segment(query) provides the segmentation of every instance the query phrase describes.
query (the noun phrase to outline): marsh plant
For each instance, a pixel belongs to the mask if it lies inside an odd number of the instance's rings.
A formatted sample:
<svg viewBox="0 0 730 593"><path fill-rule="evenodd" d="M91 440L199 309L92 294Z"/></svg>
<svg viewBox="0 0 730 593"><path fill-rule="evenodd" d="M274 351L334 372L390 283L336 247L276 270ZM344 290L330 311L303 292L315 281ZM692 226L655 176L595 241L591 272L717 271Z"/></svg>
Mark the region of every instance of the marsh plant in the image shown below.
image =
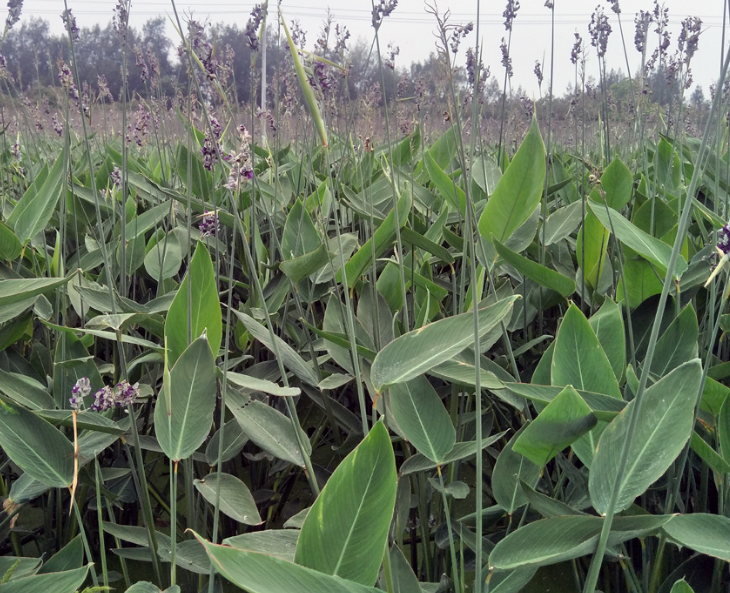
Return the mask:
<svg viewBox="0 0 730 593"><path fill-rule="evenodd" d="M77 28L71 7L64 6L65 44L47 65L40 57L29 94L1 55L2 110L0 244L0 489L2 497L0 591L101 592L468 592L715 593L730 587L730 365L728 188L730 183L725 56L710 102L684 100L702 24L685 19L671 55L667 11L658 4L635 17L639 76L614 81L604 59L621 24L619 2L598 8L568 56L535 57L541 100L514 101L511 35L521 5L507 2L502 50L481 45L478 9L472 26L430 6L438 42L431 72L415 69L412 82L398 66L396 46L380 48L380 34L398 8L395 0L372 3L373 54L358 63L346 30L329 14L312 50L284 6L256 5L236 47L223 39L230 32L173 10L179 56L177 79L169 76L169 56L129 27L130 3L119 0L109 27L123 72L84 70L89 30ZM16 36L23 3L10 1L2 53L17 59ZM553 63L564 59L575 67L568 98L553 97ZM505 69L502 86L489 75L490 50ZM260 72L267 50L276 70ZM553 21L561 4L545 3Z"/></svg>

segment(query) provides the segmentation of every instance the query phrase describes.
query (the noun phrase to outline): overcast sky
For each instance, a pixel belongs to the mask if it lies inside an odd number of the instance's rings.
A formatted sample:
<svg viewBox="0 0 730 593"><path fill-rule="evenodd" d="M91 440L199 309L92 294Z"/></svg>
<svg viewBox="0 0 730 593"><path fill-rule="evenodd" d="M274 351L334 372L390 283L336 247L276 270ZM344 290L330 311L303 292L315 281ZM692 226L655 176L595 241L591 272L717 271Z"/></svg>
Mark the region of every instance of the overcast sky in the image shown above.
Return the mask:
<svg viewBox="0 0 730 593"><path fill-rule="evenodd" d="M538 89L533 71L536 59L544 63L545 79L543 89L548 83L551 38L550 11L544 7L544 0L522 0L513 28L512 49L514 74L512 86L522 85L530 95L537 97ZM688 16L701 17L703 30L692 66L695 82L703 87L706 98L708 86L718 77L722 47L723 15L723 0L665 0L664 4L669 10L671 41L670 52L674 52L682 20ZM380 29L380 40L383 50L389 41L401 48L396 64L403 65L426 58L435 48L435 19L428 13L425 0L399 0L397 8ZM353 38L362 37L372 42L371 3L367 0L282 0L282 10L288 22L297 18L308 33L307 44L311 50L329 6L337 23L347 26ZM555 0L555 93L561 96L575 75L569 58L576 30L590 47L588 23L599 1ZM180 15L193 13L196 19L232 23L245 27L253 2L237 0L177 0L176 5ZM501 65L500 40L506 35L502 15L506 2L481 1L480 34L484 48L484 60L500 81L504 72ZM111 18L115 0L67 0L80 26L105 25ZM634 16L640 10L653 9L653 0L621 0L621 18L632 75L640 64L640 55L634 48ZM132 2L130 22L137 29L152 16L172 16L172 3L164 0L137 0ZM63 0L24 0L23 17L40 16L50 21L55 32L61 29L60 13L63 9ZM611 10L608 2L602 0L601 5L608 16L613 30L608 43L607 63L609 67L626 69L617 17ZM451 11L450 22L456 24L476 22L477 0L442 0L437 4L440 12ZM587 73L597 75L595 52L591 46ZM462 58L467 44L474 45L475 37L473 32L464 42L460 51ZM656 46L656 36L650 33L649 52ZM174 28L168 26L170 37L175 35Z"/></svg>

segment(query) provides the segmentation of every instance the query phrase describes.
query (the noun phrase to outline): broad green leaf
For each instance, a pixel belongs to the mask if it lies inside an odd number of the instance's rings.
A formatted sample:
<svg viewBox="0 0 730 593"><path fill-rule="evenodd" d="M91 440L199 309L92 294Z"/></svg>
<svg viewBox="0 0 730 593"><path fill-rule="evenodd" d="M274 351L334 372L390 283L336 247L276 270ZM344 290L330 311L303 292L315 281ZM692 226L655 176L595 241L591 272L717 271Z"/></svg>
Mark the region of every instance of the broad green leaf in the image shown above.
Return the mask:
<svg viewBox="0 0 730 593"><path fill-rule="evenodd" d="M21 374L8 372L4 370L0 369L0 392L15 402L32 410L49 409L55 406L53 399L46 389L39 383L30 377Z"/></svg>
<svg viewBox="0 0 730 593"><path fill-rule="evenodd" d="M169 384L166 382L157 399L154 416L157 439L163 451L171 460L176 461L186 458L194 453L207 437L211 428L216 399L215 365L210 347L205 336L201 336L194 341L182 354L169 373Z"/></svg>
<svg viewBox="0 0 730 593"><path fill-rule="evenodd" d="M175 276L178 272L182 263L182 251L178 239L174 233L168 233L165 237L154 245L145 256L144 261L144 265L145 269L152 279L156 281L164 280Z"/></svg>
<svg viewBox="0 0 730 593"><path fill-rule="evenodd" d="M562 386L572 385L575 389L600 393L621 399L621 392L612 367L587 319L576 305L572 303L558 330L551 367L551 381L553 385Z"/></svg>
<svg viewBox="0 0 730 593"><path fill-rule="evenodd" d="M7 226L4 223L0 222L0 258L7 260L14 260L19 256L22 251L22 244L15 233Z"/></svg>
<svg viewBox="0 0 730 593"><path fill-rule="evenodd" d="M628 303L631 308L635 308L652 296L656 295L661 293L663 283L661 279L657 277L657 272L650 262L643 259L633 259L629 258L624 261L623 270L623 278L619 280L616 296L617 301L625 301L626 294L628 297Z"/></svg>
<svg viewBox="0 0 730 593"><path fill-rule="evenodd" d="M671 593L694 593L694 591L690 585L683 579L681 579L674 584L670 592Z"/></svg>
<svg viewBox="0 0 730 593"><path fill-rule="evenodd" d="M258 400L254 400L230 390L226 400L226 405L230 409L244 433L249 439L269 454L299 466L304 467L304 459L291 420L272 407ZM300 428L300 437L307 455L311 454L310 441Z"/></svg>
<svg viewBox="0 0 730 593"><path fill-rule="evenodd" d="M667 536L676 543L701 553L730 562L730 519L724 516L704 513L676 515L662 528Z"/></svg>
<svg viewBox="0 0 730 593"><path fill-rule="evenodd" d="M144 211L138 216L136 216L127 222L125 229L125 238L127 242L133 239L142 235L159 224L166 216L172 213L172 201L169 200Z"/></svg>
<svg viewBox="0 0 730 593"><path fill-rule="evenodd" d="M699 330L697 316L690 302L672 322L662 335L657 342L651 369L653 373L660 377L682 364L697 357Z"/></svg>
<svg viewBox="0 0 730 593"><path fill-rule="evenodd" d="M669 245L641 230L615 210L602 204L588 200L587 204L606 230L613 231L620 242L632 249L659 268L660 271L666 271L669 264L672 249ZM679 279L687 268L687 263L683 258L678 257L673 273L674 279Z"/></svg>
<svg viewBox="0 0 730 593"><path fill-rule="evenodd" d="M417 578L413 571L409 562L405 557L398 545L393 545L388 552L390 559L390 565L392 588L392 593L423 593ZM383 590L387 590L386 586Z"/></svg>
<svg viewBox="0 0 730 593"><path fill-rule="evenodd" d="M730 464L724 460L722 456L718 453L695 431L693 431L690 442L691 448L712 470L718 474L726 474L730 475Z"/></svg>
<svg viewBox="0 0 730 593"><path fill-rule="evenodd" d="M572 234L580 224L582 215L582 205L580 200L560 208L548 217L545 223L545 245L548 246L557 243Z"/></svg>
<svg viewBox="0 0 730 593"><path fill-rule="evenodd" d="M396 490L395 458L388 433L384 425L380 422L375 424L363 441L340 464L329 479L308 514L302 527L295 556L296 563L326 574L348 579L367 586L375 583L386 547L388 532L394 510Z"/></svg>
<svg viewBox="0 0 730 593"><path fill-rule="evenodd" d="M37 593L42 591L46 591L56 593L75 593L81 586L87 578L88 571L91 565L88 565L77 569L68 571L34 575L10 581L0 585L0 593Z"/></svg>
<svg viewBox="0 0 730 593"><path fill-rule="evenodd" d="M623 318L620 307L611 300L607 298L599 310L588 320L590 325L597 337L602 349L609 361L617 381L622 378L626 365L626 343Z"/></svg>
<svg viewBox="0 0 730 593"><path fill-rule="evenodd" d="M270 555L243 551L231 547L212 544L196 535L205 548L217 572L232 583L250 593L291 593L295 591L302 591L324 593L382 593L379 589L325 574L319 571L304 567Z"/></svg>
<svg viewBox="0 0 730 593"><path fill-rule="evenodd" d="M436 462L442 462L445 455L453 448L456 437L456 432L448 412L436 391L426 377L422 375L409 381L391 386L390 391L390 404L394 418L403 436L414 445L416 449L430 459Z"/></svg>
<svg viewBox="0 0 730 593"><path fill-rule="evenodd" d="M285 261L292 260L313 252L324 245L322 240L309 214L304 208L301 200L296 200L289 213L284 227L281 242L282 257Z"/></svg>
<svg viewBox="0 0 730 593"><path fill-rule="evenodd" d="M40 278L0 280L0 307L18 303L48 292L58 287L65 285L74 277L75 273L63 278Z"/></svg>
<svg viewBox="0 0 730 593"><path fill-rule="evenodd" d="M633 190L634 180L630 170L617 156L611 162L604 171L601 177L601 186L605 193L605 199L607 204L613 209L618 211L626 205L631 199Z"/></svg>
<svg viewBox="0 0 730 593"><path fill-rule="evenodd" d="M278 348L284 366L292 372L302 381L316 387L318 383L317 377L311 364L304 361L296 351L279 337L274 334L274 339ZM269 350L274 351L273 345L271 341L269 331L257 321L248 315L242 312L233 310L233 312L243 324L253 337L265 345Z"/></svg>
<svg viewBox="0 0 730 593"><path fill-rule="evenodd" d="M256 391L277 396L297 396L301 394L300 388L282 387L274 382L241 373L230 371L226 375L229 382L248 391Z"/></svg>
<svg viewBox="0 0 730 593"><path fill-rule="evenodd" d="M579 395L581 396L600 420L610 421L625 407L626 403L613 397L605 395L582 390L578 390ZM507 389L520 396L545 405L550 403L556 396L562 392L563 387L543 385L505 382L504 385Z"/></svg>
<svg viewBox="0 0 730 593"><path fill-rule="evenodd" d="M45 420L21 407L11 403L0 400L0 444L9 458L29 476L42 483L52 487L64 488L71 484L73 477L73 463L74 449L72 443L59 431Z"/></svg>
<svg viewBox="0 0 730 593"><path fill-rule="evenodd" d="M498 543L492 551L489 558L490 568L496 570L509 570L527 566L543 566L575 558L592 553L595 549L603 524L604 518L591 516L570 516L566 517L553 517L536 521L520 527ZM671 516L639 515L641 516L615 517L609 538L609 547L637 537L643 537L656 532L664 525L671 523Z"/></svg>
<svg viewBox="0 0 730 593"><path fill-rule="evenodd" d="M411 379L450 359L474 342L474 319L471 311L434 322L397 338L384 347L376 356L371 369L371 380L376 389ZM482 337L510 314L516 297L509 297L499 301L493 305L480 309L478 313L479 323L479 336Z"/></svg>
<svg viewBox="0 0 730 593"><path fill-rule="evenodd" d="M644 493L649 486L661 477L682 450L691 435L694 412L702 371L698 360L694 360L678 367L647 390L643 395L637 423L635 427L625 469L622 475L618 475L619 460L630 429L631 416L638 400L633 399L604 431L599 441L590 471L589 486L591 501L595 509L602 514L606 512L614 486L618 479L619 493L615 512L619 512L629 507L636 497Z"/></svg>
<svg viewBox="0 0 730 593"><path fill-rule="evenodd" d="M223 428L218 429L211 438L206 447L205 454L207 463L211 468L218 464L221 434L223 439L223 448L221 454L221 462L225 463L240 453L249 439L244 433L237 420L234 418L226 423Z"/></svg>
<svg viewBox="0 0 730 593"><path fill-rule="evenodd" d="M39 558L35 558L8 556L2 556L0 559L0 575L4 575L13 567L12 578L19 578L32 575L36 573L41 565L43 559Z"/></svg>
<svg viewBox="0 0 730 593"><path fill-rule="evenodd" d="M295 283L300 281L315 273L329 263L333 255L327 249L327 245L323 243L313 251L300 256L280 263L279 266L282 272Z"/></svg>
<svg viewBox="0 0 730 593"><path fill-rule="evenodd" d="M65 194L65 180L64 176L66 156L65 146L41 186L36 191L34 185L29 188L15 206L7 219L7 223L15 232L18 238L24 246L39 233L44 230L53 215L60 197Z"/></svg>
<svg viewBox="0 0 730 593"><path fill-rule="evenodd" d="M511 515L519 508L528 502L521 485L521 481L534 488L540 476L541 468L526 457L514 450L514 445L526 428L523 426L510 440L500 453L495 464L492 476L492 487L494 499L498 505Z"/></svg>
<svg viewBox="0 0 730 593"><path fill-rule="evenodd" d="M498 241L503 242L519 227L525 222L539 204L545 180L545 148L538 128L537 119L533 117L531 126L520 147L496 186L479 220L479 233L490 241L493 234Z"/></svg>
<svg viewBox="0 0 730 593"><path fill-rule="evenodd" d="M432 241L425 236L405 226L401 231L402 240L406 243L424 250L440 259L445 263L450 264L454 262L454 258L448 250L440 245Z"/></svg>
<svg viewBox="0 0 730 593"><path fill-rule="evenodd" d="M168 312L165 328L165 335L169 364L173 366L193 339L206 332L208 345L214 357L218 355L222 339L222 316L215 273L209 253L204 244L199 242L190 263L190 268L179 288ZM190 318L187 314L190 309Z"/></svg>
<svg viewBox="0 0 730 593"><path fill-rule="evenodd" d="M299 534L299 530L291 529L268 529L264 531L247 533L240 535L227 538L222 543L240 550L265 554L283 559L293 563Z"/></svg>
<svg viewBox="0 0 730 593"><path fill-rule="evenodd" d="M576 259L587 285L595 290L598 286L605 272L610 234L604 227L601 222L590 209L586 207L586 213L582 227L577 236L576 249Z"/></svg>
<svg viewBox="0 0 730 593"><path fill-rule="evenodd" d="M79 534L41 566L37 574L56 573L82 568L84 558L83 543Z"/></svg>
<svg viewBox="0 0 730 593"><path fill-rule="evenodd" d="M500 257L515 268L522 274L541 285L557 292L561 295L565 297L569 296L574 293L576 289L576 285L574 280L529 259L511 250L494 239L493 242Z"/></svg>
<svg viewBox="0 0 730 593"><path fill-rule="evenodd" d="M444 466L448 464L475 456L478 450L480 451L489 446L504 436L507 432L501 432L483 439L480 448L476 441L472 441L456 443L450 452L448 452L440 463L433 461L422 454L418 453L410 457L401 465L400 470L401 475L408 475L420 471L425 471L433 469L440 465Z"/></svg>
<svg viewBox="0 0 730 593"><path fill-rule="evenodd" d="M256 504L248 487L239 479L231 474L221 473L211 473L200 479L193 480L195 487L211 505L215 505L216 499L219 495L219 510L236 521L246 525L258 525L262 523Z"/></svg>
<svg viewBox="0 0 730 593"><path fill-rule="evenodd" d="M569 446L581 436L596 426L597 420L588 405L571 386L568 386L539 413L536 419L527 425L513 445L514 451L523 455L541 467L553 458L560 451Z"/></svg>
<svg viewBox="0 0 730 593"><path fill-rule="evenodd" d="M344 269L346 274L348 287L352 288L361 276L371 266L373 257L379 257L394 243L396 236L396 230L395 209L391 209L385 219L375 231L372 236L350 259L345 265ZM408 222L408 215L411 209L412 200L410 191L404 191L397 202L398 223L401 228ZM336 274L337 282L342 282L342 268Z"/></svg>
<svg viewBox="0 0 730 593"><path fill-rule="evenodd" d="M448 203L463 216L465 215L466 199L464 190L450 177L440 168L438 164L429 152L425 152L423 161L427 172L432 181L439 192Z"/></svg>

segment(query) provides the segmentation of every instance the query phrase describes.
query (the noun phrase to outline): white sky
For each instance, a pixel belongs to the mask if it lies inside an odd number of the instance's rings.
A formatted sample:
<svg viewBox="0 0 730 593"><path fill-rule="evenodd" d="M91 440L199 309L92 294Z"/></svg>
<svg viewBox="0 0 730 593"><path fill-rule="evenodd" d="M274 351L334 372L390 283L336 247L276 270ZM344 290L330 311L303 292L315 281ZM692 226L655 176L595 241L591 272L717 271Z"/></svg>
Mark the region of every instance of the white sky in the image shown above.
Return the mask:
<svg viewBox="0 0 730 593"><path fill-rule="evenodd" d="M536 59L544 62L545 88L549 77L550 39L550 11L544 7L544 0L521 0L512 35L513 87L521 85L536 98L538 90L533 70ZM682 19L696 15L703 21L703 30L692 66L695 82L701 85L709 99L708 87L718 76L722 46L723 0L665 0L664 4L669 10L671 41L670 52L674 53ZM436 22L427 12L424 0L399 0L398 7L380 29L381 49L391 42L400 47L399 66L425 59L434 49ZM590 45L588 26L591 14L599 1L555 0L555 94L562 95L575 74L569 58L576 29L589 48L588 74L598 75L595 52ZM360 36L372 41L371 5L368 0L283 0L282 9L287 20L298 19L307 33L307 43L310 50L329 6L337 22L347 26L354 39ZM507 1L494 2L485 0L481 2L480 27L485 62L500 81L503 76L499 46L502 37L506 35L502 14ZM192 11L197 19L209 17L212 22L234 22L244 28L254 2L239 0L176 0L176 6L181 16ZM115 0L66 0L81 27L98 23L105 25L111 18ZM632 75L640 64L640 56L634 47L634 16L639 9L652 10L652 0L621 0L621 18ZM172 3L164 0L132 0L131 25L138 28L151 17L172 15ZM23 17L40 16L50 21L54 31L61 30L60 14L64 7L63 0L25 0ZM607 66L626 70L617 18L606 1L600 1L613 28L608 45ZM476 20L477 0L440 0L439 11L451 10L450 22L461 25ZM475 37L473 33L462 43L461 58L468 44L474 45ZM649 52L655 47L657 37L650 32ZM169 33L172 38L176 32L169 26Z"/></svg>

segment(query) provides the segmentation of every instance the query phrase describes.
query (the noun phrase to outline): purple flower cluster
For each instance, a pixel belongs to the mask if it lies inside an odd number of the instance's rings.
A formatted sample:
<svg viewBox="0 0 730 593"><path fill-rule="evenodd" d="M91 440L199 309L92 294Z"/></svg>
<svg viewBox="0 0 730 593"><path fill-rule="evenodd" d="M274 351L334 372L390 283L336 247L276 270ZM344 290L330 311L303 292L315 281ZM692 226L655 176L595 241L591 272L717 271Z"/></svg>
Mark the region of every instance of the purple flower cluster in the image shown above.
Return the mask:
<svg viewBox="0 0 730 593"><path fill-rule="evenodd" d="M206 134L201 151L203 158L203 165L205 169L212 171L218 159L218 155L221 150L219 143L222 132L222 127L215 116L211 116L210 121L213 138Z"/></svg>
<svg viewBox="0 0 730 593"><path fill-rule="evenodd" d="M142 83L148 82L149 74L149 70L144 58L143 50L136 44L133 48L133 53L135 57L135 63L140 73L140 79Z"/></svg>
<svg viewBox="0 0 730 593"><path fill-rule="evenodd" d="M722 251L723 255L728 255L730 252L730 222L721 228L718 232L718 239L717 244L719 250Z"/></svg>
<svg viewBox="0 0 730 593"><path fill-rule="evenodd" d="M114 28L119 35L123 46L126 45L129 14L129 0L119 0L113 10L113 16L112 23Z"/></svg>
<svg viewBox="0 0 730 593"><path fill-rule="evenodd" d="M114 387L105 386L98 390L94 395L94 401L89 408L91 411L103 412L114 407L123 407L134 404L139 394L139 383L131 384L127 381L123 380ZM81 410L84 403L84 398L88 396L91 392L91 385L88 377L79 378L72 389L72 395L69 400L71 408L77 411Z"/></svg>
<svg viewBox="0 0 730 593"><path fill-rule="evenodd" d="M380 0L377 4L373 3L372 16L372 24L374 28L378 29L384 19L388 17L394 10L397 6L398 0Z"/></svg>
<svg viewBox="0 0 730 593"><path fill-rule="evenodd" d="M118 166L114 166L113 170L110 174L110 178L114 186L118 188L122 186L122 178L121 171Z"/></svg>
<svg viewBox="0 0 730 593"><path fill-rule="evenodd" d="M6 18L5 30L7 31L11 29L20 19L21 14L23 6L23 0L9 0L7 4L8 10L8 14Z"/></svg>
<svg viewBox="0 0 730 593"><path fill-rule="evenodd" d="M199 225L199 230L203 236L216 236L220 230L220 222L216 211L206 211L203 215Z"/></svg>
<svg viewBox="0 0 730 593"><path fill-rule="evenodd" d="M51 119L52 126L54 131L59 137L63 135L64 130L64 126L59 122L57 115L57 113L54 113Z"/></svg>
<svg viewBox="0 0 730 593"><path fill-rule="evenodd" d="M132 131L131 122L128 126L126 139L129 144L134 139L135 143L140 147L142 147L149 133L149 126L151 119L151 115L150 113L142 102L140 102L136 117L134 129Z"/></svg>
<svg viewBox="0 0 730 593"><path fill-rule="evenodd" d="M20 146L18 141L16 141L12 146L10 150L13 158L16 162L20 162L22 159L22 154Z"/></svg>
<svg viewBox="0 0 730 593"><path fill-rule="evenodd" d="M80 39L79 33L79 29L76 22L76 19L73 15L71 9L65 10L61 15L62 20L67 31L74 42Z"/></svg>
<svg viewBox="0 0 730 593"><path fill-rule="evenodd" d="M196 21L191 19L188 23L188 38L190 46L197 56L202 64L208 79L212 80L216 78L216 72L218 64L215 54L213 45L208 40L205 31L205 25L202 25Z"/></svg>
<svg viewBox="0 0 730 593"><path fill-rule="evenodd" d="M12 81L13 78L9 71L7 67L7 61L4 55L0 54L0 80L7 79Z"/></svg>
<svg viewBox="0 0 730 593"><path fill-rule="evenodd" d="M247 23L244 33L248 47L255 52L260 50L260 41L258 35L258 31L265 16L264 4L256 4L250 14L250 18Z"/></svg>
<svg viewBox="0 0 730 593"><path fill-rule="evenodd" d="M236 191L243 180L249 180L253 178L253 168L251 160L250 148L249 144L251 139L250 135L243 124L238 127L241 140L238 153L232 151L225 159L229 163L231 167L228 180L224 187L232 191Z"/></svg>
<svg viewBox="0 0 730 593"><path fill-rule="evenodd" d="M607 49L608 38L612 30L607 17L602 9L599 5L592 15L589 27L589 31L591 38L591 44L596 48L599 59L601 59L605 56Z"/></svg>
<svg viewBox="0 0 730 593"><path fill-rule="evenodd" d="M107 99L113 102L113 97L109 89L107 80L105 74L100 74L102 75L98 75L97 81L97 85L99 90L99 99Z"/></svg>

